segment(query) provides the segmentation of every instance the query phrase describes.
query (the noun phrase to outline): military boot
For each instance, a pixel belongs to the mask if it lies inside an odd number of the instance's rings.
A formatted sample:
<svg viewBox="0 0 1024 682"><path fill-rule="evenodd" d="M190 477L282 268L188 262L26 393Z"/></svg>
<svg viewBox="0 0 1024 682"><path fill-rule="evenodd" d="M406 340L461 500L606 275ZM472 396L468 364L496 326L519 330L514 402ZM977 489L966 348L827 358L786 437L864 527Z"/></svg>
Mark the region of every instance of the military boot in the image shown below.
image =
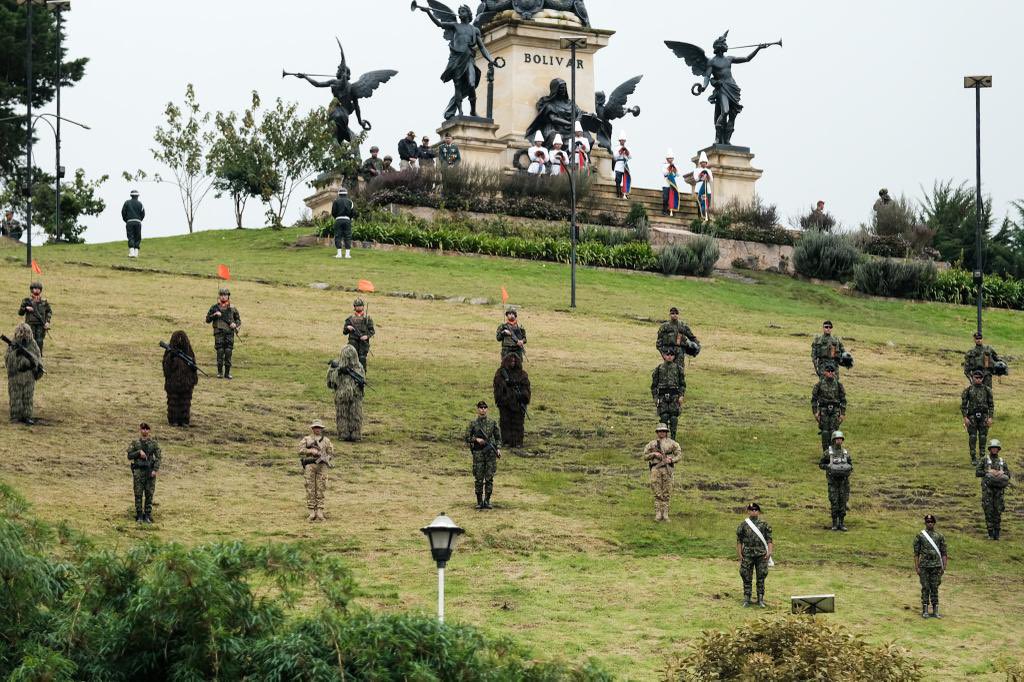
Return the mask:
<svg viewBox="0 0 1024 682"><path fill-rule="evenodd" d="M316 511L314 508L310 508L309 514L307 518L307 522L312 522L316 520Z"/></svg>
<svg viewBox="0 0 1024 682"><path fill-rule="evenodd" d="M760 608L766 608L766 604L764 600L764 594L762 593L758 593L757 600L757 606Z"/></svg>
<svg viewBox="0 0 1024 682"><path fill-rule="evenodd" d="M837 531L838 529L837 516L833 514L832 517L831 531Z"/></svg>
<svg viewBox="0 0 1024 682"><path fill-rule="evenodd" d="M143 522L147 524L154 524L153 520L152 515L151 513L146 513L143 518Z"/></svg>
<svg viewBox="0 0 1024 682"><path fill-rule="evenodd" d="M748 591L744 592L744 596L743 607L748 609L751 605L751 593Z"/></svg>
<svg viewBox="0 0 1024 682"><path fill-rule="evenodd" d="M136 510L135 518L135 522L138 523L142 523L144 519L144 516L141 510Z"/></svg>
<svg viewBox="0 0 1024 682"><path fill-rule="evenodd" d="M483 508L486 509L492 509L493 507L490 500L493 492L493 484L489 479L485 484Z"/></svg>
<svg viewBox="0 0 1024 682"><path fill-rule="evenodd" d="M483 486L482 482L477 482L475 486L475 492L477 503L475 508L479 510L484 508L483 497Z"/></svg>
<svg viewBox="0 0 1024 682"><path fill-rule="evenodd" d="M849 529L845 525L845 514L839 515L838 520L838 530L844 532L845 532Z"/></svg>
<svg viewBox="0 0 1024 682"><path fill-rule="evenodd" d="M315 509L315 521L326 521L322 506Z"/></svg>
<svg viewBox="0 0 1024 682"><path fill-rule="evenodd" d="M231 363L227 360L224 365L224 379L230 380L233 378L231 374Z"/></svg>
<svg viewBox="0 0 1024 682"><path fill-rule="evenodd" d="M218 352L217 369L217 378L223 378L223 360Z"/></svg>
<svg viewBox="0 0 1024 682"><path fill-rule="evenodd" d="M940 614L938 604L934 604L932 608L932 612L931 617L934 618L941 619L942 617Z"/></svg>
<svg viewBox="0 0 1024 682"><path fill-rule="evenodd" d="M922 607L921 617L924 618L929 618L928 604L923 604Z"/></svg>

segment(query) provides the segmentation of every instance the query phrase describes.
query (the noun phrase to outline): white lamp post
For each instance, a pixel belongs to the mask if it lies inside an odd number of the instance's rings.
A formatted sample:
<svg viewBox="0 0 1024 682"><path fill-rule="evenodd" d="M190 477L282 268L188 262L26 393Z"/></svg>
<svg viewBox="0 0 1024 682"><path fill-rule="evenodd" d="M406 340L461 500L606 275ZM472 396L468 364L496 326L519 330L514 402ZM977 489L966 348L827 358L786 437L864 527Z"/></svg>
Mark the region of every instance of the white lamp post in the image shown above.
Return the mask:
<svg viewBox="0 0 1024 682"><path fill-rule="evenodd" d="M464 533L464 529L460 528L443 512L432 521L430 525L421 529L428 539L430 545L432 557L437 564L438 572L438 621L444 623L444 592L445 570L446 563L450 559L458 537Z"/></svg>

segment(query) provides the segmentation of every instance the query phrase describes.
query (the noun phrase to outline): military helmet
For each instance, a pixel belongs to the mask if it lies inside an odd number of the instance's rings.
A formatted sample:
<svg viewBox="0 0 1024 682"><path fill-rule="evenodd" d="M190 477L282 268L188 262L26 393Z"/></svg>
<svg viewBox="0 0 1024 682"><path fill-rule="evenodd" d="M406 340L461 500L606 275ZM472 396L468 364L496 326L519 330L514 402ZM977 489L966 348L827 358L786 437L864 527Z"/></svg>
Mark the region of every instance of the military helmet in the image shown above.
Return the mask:
<svg viewBox="0 0 1024 682"><path fill-rule="evenodd" d="M843 352L840 357L838 364L848 369L853 367L854 361L852 354L848 352Z"/></svg>
<svg viewBox="0 0 1024 682"><path fill-rule="evenodd" d="M379 152L379 147L375 145L370 148L370 153Z"/></svg>
<svg viewBox="0 0 1024 682"><path fill-rule="evenodd" d="M484 400L480 400L476 405L477 408L488 408L488 404Z"/></svg>
<svg viewBox="0 0 1024 682"><path fill-rule="evenodd" d="M230 296L231 294L229 288L225 287L221 287L218 292L219 297L220 296Z"/></svg>
<svg viewBox="0 0 1024 682"><path fill-rule="evenodd" d="M1001 450L1001 443L1000 441L996 439L992 439L989 443L988 445L988 449L996 448Z"/></svg>
<svg viewBox="0 0 1024 682"><path fill-rule="evenodd" d="M841 439L845 440L845 437L842 431L837 430L833 432L831 437L833 441L837 439Z"/></svg>
<svg viewBox="0 0 1024 682"><path fill-rule="evenodd" d="M972 371L972 376L977 377L982 377L984 376L984 372L980 369L976 369Z"/></svg>
<svg viewBox="0 0 1024 682"><path fill-rule="evenodd" d="M664 423L658 423L655 429L656 432L666 432L666 433L670 431L669 427Z"/></svg>
<svg viewBox="0 0 1024 682"><path fill-rule="evenodd" d="M999 361L994 363L992 367L992 373L996 376L1004 376L1008 375L1008 364L1004 361Z"/></svg>
<svg viewBox="0 0 1024 682"><path fill-rule="evenodd" d="M826 362L823 366L823 371L829 371L834 372L836 371L836 367L835 363L831 362Z"/></svg>
<svg viewBox="0 0 1024 682"><path fill-rule="evenodd" d="M30 284L29 290L33 290L37 289L41 291L43 287L42 283L38 281L35 281Z"/></svg>
<svg viewBox="0 0 1024 682"><path fill-rule="evenodd" d="M361 307L365 306L365 301L361 298L356 298L353 303L353 307Z"/></svg>

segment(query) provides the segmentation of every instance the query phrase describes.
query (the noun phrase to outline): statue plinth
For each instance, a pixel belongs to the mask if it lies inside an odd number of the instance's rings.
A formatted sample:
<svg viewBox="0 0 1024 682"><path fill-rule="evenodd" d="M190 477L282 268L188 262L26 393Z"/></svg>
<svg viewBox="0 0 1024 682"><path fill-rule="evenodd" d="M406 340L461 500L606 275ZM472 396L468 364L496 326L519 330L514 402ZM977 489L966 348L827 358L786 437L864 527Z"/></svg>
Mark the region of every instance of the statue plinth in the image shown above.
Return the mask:
<svg viewBox="0 0 1024 682"><path fill-rule="evenodd" d="M492 119L468 116L455 116L444 123L436 130L439 136L451 135L459 148L463 164L487 168L503 168L511 166L513 152L505 142L498 139L496 134L500 127Z"/></svg>
<svg viewBox="0 0 1024 682"><path fill-rule="evenodd" d="M709 165L714 176L713 199L715 210L735 200L743 204L748 204L753 201L756 193L755 188L756 181L762 176L763 170L755 168L750 164L755 155L750 152L750 148L731 145L715 144L702 150L708 155ZM695 183L692 171L684 176L684 180L692 187ZM699 157L699 153L691 158L695 165Z"/></svg>

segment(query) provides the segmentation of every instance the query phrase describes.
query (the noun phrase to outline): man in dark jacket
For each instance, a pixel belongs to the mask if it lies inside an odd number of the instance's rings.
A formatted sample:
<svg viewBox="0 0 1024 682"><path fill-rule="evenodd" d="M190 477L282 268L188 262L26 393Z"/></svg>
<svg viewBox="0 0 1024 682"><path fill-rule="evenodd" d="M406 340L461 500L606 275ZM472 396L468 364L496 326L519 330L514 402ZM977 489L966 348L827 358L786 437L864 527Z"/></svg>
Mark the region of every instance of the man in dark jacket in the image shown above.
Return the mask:
<svg viewBox="0 0 1024 682"><path fill-rule="evenodd" d="M142 204L138 199L140 193L136 190L130 191L130 199L124 203L121 212L122 218L126 225L126 230L129 249L129 258L138 258L141 241L142 222L145 217L145 211Z"/></svg>
<svg viewBox="0 0 1024 682"><path fill-rule="evenodd" d="M419 155L418 147L416 143L414 131L409 131L406 137L398 142L398 151L400 159L400 163L399 167L402 171L416 168L416 161Z"/></svg>
<svg viewBox="0 0 1024 682"><path fill-rule="evenodd" d="M341 187L338 191L338 197L333 201L331 214L334 219L334 241L337 251L336 258L351 258L350 252L352 243L352 221L356 214L354 204L348 196L347 188Z"/></svg>
<svg viewBox="0 0 1024 682"><path fill-rule="evenodd" d="M430 138L427 136L423 136L421 143L417 150L420 168L433 168L435 164L435 160L437 155L430 143Z"/></svg>

